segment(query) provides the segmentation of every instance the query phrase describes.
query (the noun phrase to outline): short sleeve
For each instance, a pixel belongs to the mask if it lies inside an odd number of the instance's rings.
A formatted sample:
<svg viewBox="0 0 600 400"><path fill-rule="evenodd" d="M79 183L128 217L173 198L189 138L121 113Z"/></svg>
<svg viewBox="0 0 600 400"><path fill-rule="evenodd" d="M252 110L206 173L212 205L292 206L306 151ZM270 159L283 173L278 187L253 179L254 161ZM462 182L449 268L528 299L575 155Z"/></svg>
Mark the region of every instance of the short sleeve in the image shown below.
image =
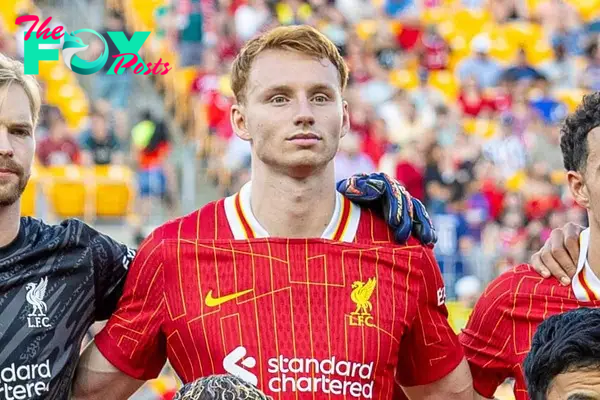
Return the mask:
<svg viewBox="0 0 600 400"><path fill-rule="evenodd" d="M488 398L493 398L496 389L512 374L515 363L515 357L510 344L512 340L512 323L509 314L511 299L512 272L507 272L494 280L488 287L476 304L466 327L458 337L463 346L472 374L476 391L481 395Z"/></svg>
<svg viewBox="0 0 600 400"><path fill-rule="evenodd" d="M94 281L95 295L95 320L100 321L108 319L115 309L122 292L128 268L134 257L135 251L124 244L116 241L110 237L99 232L84 223L84 228L87 238L87 245L91 252Z"/></svg>
<svg viewBox="0 0 600 400"><path fill-rule="evenodd" d="M166 361L166 340L161 329L164 317L164 297L162 242L155 230L142 244L132 264L126 280L123 295L118 304L116 311L109 320L106 326L95 338L96 344L101 353L118 369L136 379L147 380L157 377Z"/></svg>
<svg viewBox="0 0 600 400"><path fill-rule="evenodd" d="M454 370L464 358L464 354L457 337L448 322L448 313L445 303L445 286L438 266L436 262L431 249L423 247L423 256L419 264L419 269L414 278L412 285L418 290L419 302L416 316L406 335L402 337L400 353L400 363L397 369L397 379L399 384L403 386L413 386L429 384L441 379Z"/></svg>

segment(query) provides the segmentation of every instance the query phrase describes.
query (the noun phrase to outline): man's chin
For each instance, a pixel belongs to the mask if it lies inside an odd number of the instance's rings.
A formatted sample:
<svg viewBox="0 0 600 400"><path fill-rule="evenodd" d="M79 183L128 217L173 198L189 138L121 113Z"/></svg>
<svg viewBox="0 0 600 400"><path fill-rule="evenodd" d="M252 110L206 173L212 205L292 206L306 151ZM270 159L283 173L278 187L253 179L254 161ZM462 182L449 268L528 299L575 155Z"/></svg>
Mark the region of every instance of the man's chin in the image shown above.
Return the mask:
<svg viewBox="0 0 600 400"><path fill-rule="evenodd" d="M18 184L5 184L0 186L0 207L7 207L12 205L17 202L20 198L24 190L24 186L21 190Z"/></svg>

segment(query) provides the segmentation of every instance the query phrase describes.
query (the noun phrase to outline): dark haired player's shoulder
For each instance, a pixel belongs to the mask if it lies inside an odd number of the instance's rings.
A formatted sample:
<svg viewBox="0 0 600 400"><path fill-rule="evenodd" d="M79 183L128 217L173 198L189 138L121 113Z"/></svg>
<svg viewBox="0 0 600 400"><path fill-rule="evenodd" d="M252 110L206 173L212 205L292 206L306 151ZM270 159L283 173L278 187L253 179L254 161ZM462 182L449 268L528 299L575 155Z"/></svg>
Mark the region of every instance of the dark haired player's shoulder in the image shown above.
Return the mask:
<svg viewBox="0 0 600 400"><path fill-rule="evenodd" d="M544 279L530 265L521 264L501 274L489 284L477 302L467 325L458 337L464 348L466 357L470 365L476 391L484 397L492 398L496 389L505 379L512 377L516 379L516 392L521 391L524 384L520 365L529 348L532 334L539 323L549 315L560 311L573 296L571 288L563 286L554 278Z"/></svg>
<svg viewBox="0 0 600 400"><path fill-rule="evenodd" d="M0 371L4 391L0 391L0 399L18 398L24 394L28 399L67 399L79 353L81 342L90 325L96 321L107 319L112 313L121 294L127 270L135 251L103 234L78 219L67 219L58 224L48 224L38 218L22 217L17 237L8 245L0 248L0 319L2 327L0 331Z"/></svg>

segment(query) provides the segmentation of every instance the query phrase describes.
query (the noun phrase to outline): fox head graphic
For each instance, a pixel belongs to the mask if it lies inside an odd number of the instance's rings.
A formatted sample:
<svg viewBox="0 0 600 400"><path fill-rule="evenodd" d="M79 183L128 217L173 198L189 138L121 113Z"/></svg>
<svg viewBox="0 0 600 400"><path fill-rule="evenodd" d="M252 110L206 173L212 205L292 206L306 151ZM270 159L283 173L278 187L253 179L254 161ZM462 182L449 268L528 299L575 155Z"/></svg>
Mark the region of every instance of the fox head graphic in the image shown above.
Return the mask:
<svg viewBox="0 0 600 400"><path fill-rule="evenodd" d="M104 66L108 58L108 46L103 36L90 29L82 29L69 33L65 31L62 51L63 59L67 67L78 74L87 75L97 72ZM82 32L92 33L102 41L104 45L104 51L97 60L91 61L84 60L76 55L76 54L84 51L88 49L90 45L86 45L79 37L75 36Z"/></svg>
<svg viewBox="0 0 600 400"><path fill-rule="evenodd" d="M71 61L74 55L80 52L87 50L89 47L89 45L84 44L82 40L76 36L73 35L66 32L64 36L64 42L62 51L63 59L67 67L72 71Z"/></svg>

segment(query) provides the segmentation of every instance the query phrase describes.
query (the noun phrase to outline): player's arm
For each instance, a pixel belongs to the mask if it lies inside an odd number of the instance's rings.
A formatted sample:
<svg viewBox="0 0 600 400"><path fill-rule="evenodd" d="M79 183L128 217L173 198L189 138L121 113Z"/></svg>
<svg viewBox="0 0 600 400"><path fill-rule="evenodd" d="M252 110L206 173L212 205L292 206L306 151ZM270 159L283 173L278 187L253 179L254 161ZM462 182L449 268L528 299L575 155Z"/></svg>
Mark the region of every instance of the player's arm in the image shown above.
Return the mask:
<svg viewBox="0 0 600 400"><path fill-rule="evenodd" d="M165 363L166 357L166 339L161 330L165 311L162 268L163 267L162 242L159 234L155 231L143 242L132 264L126 279L123 295L119 301L117 308L104 329L96 336L94 344L88 346L78 366L73 387L73 397L79 400L104 399L125 399L144 381L157 377Z"/></svg>
<svg viewBox="0 0 600 400"><path fill-rule="evenodd" d="M87 400L128 399L145 381L133 378L118 369L109 361L104 356L98 349L94 341L86 349L81 356L73 388L72 399L77 400Z"/></svg>
<svg viewBox="0 0 600 400"><path fill-rule="evenodd" d="M465 328L458 337L463 346L473 379L474 388L480 399L491 399L499 386L508 378L512 376L514 369L519 363L518 358L513 350L513 323L510 313L513 307L513 272L507 272L490 283L476 304Z"/></svg>
<svg viewBox="0 0 600 400"><path fill-rule="evenodd" d="M570 222L561 228L554 229L542 248L531 257L531 264L538 273L546 278L552 275L564 285L570 284L570 279L575 275L577 262L579 257L579 235L585 228Z"/></svg>
<svg viewBox="0 0 600 400"><path fill-rule="evenodd" d="M136 252L124 244L120 243L88 226L84 225L84 229L87 240L87 247L91 250L92 258L92 266L94 271L95 305L96 312L95 317L96 321L103 321L109 318L116 308L118 300L121 296L127 272Z"/></svg>
<svg viewBox="0 0 600 400"><path fill-rule="evenodd" d="M402 337L397 378L399 384L410 399L445 400L472 400L474 396L472 377L461 346L447 319L448 313L445 304L445 289L441 274L431 249L424 247L421 262L414 262L409 278L411 287L418 289L419 303L416 316L406 335Z"/></svg>

